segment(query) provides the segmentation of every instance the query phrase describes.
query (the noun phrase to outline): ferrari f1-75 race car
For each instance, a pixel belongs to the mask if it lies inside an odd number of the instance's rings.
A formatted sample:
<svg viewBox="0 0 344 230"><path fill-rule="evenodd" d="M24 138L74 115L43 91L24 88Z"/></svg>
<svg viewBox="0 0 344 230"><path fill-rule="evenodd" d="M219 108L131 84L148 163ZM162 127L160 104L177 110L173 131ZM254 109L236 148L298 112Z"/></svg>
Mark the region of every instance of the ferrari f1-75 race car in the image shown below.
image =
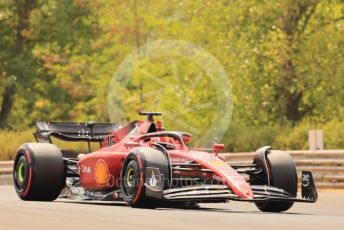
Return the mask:
<svg viewBox="0 0 344 230"><path fill-rule="evenodd" d="M52 201L58 198L65 198L81 200L112 201L124 201L131 207L155 207L165 205L196 205L200 203L211 202L244 201L253 203L263 212L279 212L289 210L295 202L307 202L311 203L317 201L317 194L311 171L302 171L301 192L301 198L297 198L298 186L298 179L295 164L291 156L287 152L272 150L269 146L260 148L256 151L251 164L245 165L233 165L225 161L219 153L225 146L215 143L211 149L192 148L188 147L188 143L191 139L191 135L181 131L166 131L160 121L154 121L154 116L162 114L157 112L141 112L138 114L148 116L148 120L138 120L123 126L113 123L97 123L93 122L83 123L37 122L37 129L34 135L38 143L28 143L21 145L15 157L13 175L15 189L18 195L23 200L38 201ZM51 137L59 138L65 141L83 141L88 142L89 152L75 155L52 144ZM97 142L101 145L97 151L91 151L92 142Z"/></svg>

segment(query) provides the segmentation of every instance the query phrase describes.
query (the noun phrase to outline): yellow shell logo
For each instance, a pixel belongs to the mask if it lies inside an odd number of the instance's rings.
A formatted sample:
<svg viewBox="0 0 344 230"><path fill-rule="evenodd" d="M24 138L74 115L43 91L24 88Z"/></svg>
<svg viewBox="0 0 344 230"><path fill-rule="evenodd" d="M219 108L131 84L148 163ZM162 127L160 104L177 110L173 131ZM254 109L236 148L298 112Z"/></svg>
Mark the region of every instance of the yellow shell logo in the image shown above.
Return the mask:
<svg viewBox="0 0 344 230"><path fill-rule="evenodd" d="M98 160L97 164L96 165L95 173L96 181L99 187L100 186L112 186L113 181L111 176L108 170L108 168L104 160Z"/></svg>

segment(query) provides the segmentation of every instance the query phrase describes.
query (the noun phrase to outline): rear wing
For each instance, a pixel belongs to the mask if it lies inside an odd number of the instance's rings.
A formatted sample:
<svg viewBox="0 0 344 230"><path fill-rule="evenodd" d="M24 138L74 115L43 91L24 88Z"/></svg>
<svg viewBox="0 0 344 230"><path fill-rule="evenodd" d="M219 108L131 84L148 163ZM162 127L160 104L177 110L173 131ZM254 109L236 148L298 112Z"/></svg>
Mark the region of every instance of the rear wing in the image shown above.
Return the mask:
<svg viewBox="0 0 344 230"><path fill-rule="evenodd" d="M74 141L81 142L79 141L93 142L97 142L101 143L104 138L115 130L120 128L122 126L118 123L103 123L89 122L85 123L67 122L51 122L41 121L36 123L36 132L33 134L37 142L52 143L51 137L55 137L62 140L69 141Z"/></svg>

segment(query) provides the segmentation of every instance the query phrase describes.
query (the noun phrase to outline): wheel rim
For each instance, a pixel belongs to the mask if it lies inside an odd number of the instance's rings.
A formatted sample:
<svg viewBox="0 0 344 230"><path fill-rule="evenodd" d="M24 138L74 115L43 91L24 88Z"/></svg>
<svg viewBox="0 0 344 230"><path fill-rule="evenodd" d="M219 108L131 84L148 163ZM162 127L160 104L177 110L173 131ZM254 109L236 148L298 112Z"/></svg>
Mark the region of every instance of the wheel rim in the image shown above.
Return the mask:
<svg viewBox="0 0 344 230"><path fill-rule="evenodd" d="M25 177L24 168L24 164L22 161L20 165L19 164L18 176L18 180L21 184L23 182Z"/></svg>
<svg viewBox="0 0 344 230"><path fill-rule="evenodd" d="M137 190L137 181L139 177L139 175L138 166L136 161L133 160L129 162L126 169L125 168L124 182L124 186L125 192L128 197L131 197L135 195Z"/></svg>
<svg viewBox="0 0 344 230"><path fill-rule="evenodd" d="M128 171L127 179L127 183L128 187L130 187L134 186L134 179L133 181L134 177L134 172L132 168L131 167Z"/></svg>
<svg viewBox="0 0 344 230"><path fill-rule="evenodd" d="M14 174L14 181L16 186L19 191L23 191L26 187L28 176L29 167L27 159L24 154L23 156L20 156L17 162L16 162Z"/></svg>

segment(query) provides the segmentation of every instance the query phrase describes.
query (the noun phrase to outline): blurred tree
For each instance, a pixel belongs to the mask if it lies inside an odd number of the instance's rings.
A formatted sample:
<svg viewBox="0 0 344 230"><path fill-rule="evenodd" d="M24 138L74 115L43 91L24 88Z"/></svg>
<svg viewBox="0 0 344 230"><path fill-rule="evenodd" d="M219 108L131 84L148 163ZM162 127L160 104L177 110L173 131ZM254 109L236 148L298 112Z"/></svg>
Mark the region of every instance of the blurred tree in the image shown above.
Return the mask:
<svg viewBox="0 0 344 230"><path fill-rule="evenodd" d="M15 94L19 86L15 83L26 81L28 79L27 75L31 73L32 57L30 51L32 47L32 44L25 33L29 28L31 13L37 2L33 0L27 0L25 1L16 1L1 5L2 17L0 21L0 27L5 29L1 29L1 51L0 58L1 62L0 69L0 75L2 78L2 93L1 98L2 98L0 110L0 127L7 127L7 121L15 100Z"/></svg>
<svg viewBox="0 0 344 230"><path fill-rule="evenodd" d="M43 118L58 119L67 119L73 104L73 93L80 89L76 87L67 87L69 81L79 82L80 73L87 68L82 69L82 64L77 63L81 56L89 52L89 41L92 37L92 22L87 3L82 1L64 0L59 1L25 0L0 1L0 35L1 45L0 58L1 94L0 127L12 128L25 127L32 124L34 120ZM69 72L63 76L61 72L69 68ZM59 65L64 67L59 70L53 68ZM79 58L70 58L75 56Z"/></svg>
<svg viewBox="0 0 344 230"><path fill-rule="evenodd" d="M343 1L323 1L305 0L257 1L247 1L223 2L218 5L214 4L208 9L216 15L214 20L206 20L212 16L205 16L206 11L202 11L204 24L211 23L205 29L207 36L198 36L203 41L211 39L210 47L217 42L223 51L215 51L216 55L225 65L233 84L235 103L234 117L241 120L248 125L272 125L277 123L286 124L290 123L294 124L304 119L323 120L330 120L335 116L343 115L343 68L344 64L343 49L343 24L344 6Z"/></svg>
<svg viewBox="0 0 344 230"><path fill-rule="evenodd" d="M175 39L193 43L203 48L218 59L224 67L233 86L234 100L234 124L228 135L239 129L250 130L252 126L256 127L280 125L287 127L306 121L320 123L331 121L335 117L342 121L344 113L344 35L344 2L340 0L250 0L244 1L212 0L125 0L18 0L12 1L0 0L0 127L16 129L31 126L35 120L108 120L107 99L109 84L119 64L138 47L159 39ZM189 121L194 133L202 133L214 122L216 105L204 102L214 100L216 90L207 77L207 71L186 58L165 57L152 60L136 70L114 100L123 111L118 120L135 118L138 109L163 109L173 114L167 124L176 129L185 129L185 125L174 121L179 120ZM147 97L147 91L162 90L154 97ZM268 128L261 132L267 141L271 139ZM195 109L191 105L205 105ZM237 137L244 142L247 138ZM175 88L176 78L179 86Z"/></svg>

